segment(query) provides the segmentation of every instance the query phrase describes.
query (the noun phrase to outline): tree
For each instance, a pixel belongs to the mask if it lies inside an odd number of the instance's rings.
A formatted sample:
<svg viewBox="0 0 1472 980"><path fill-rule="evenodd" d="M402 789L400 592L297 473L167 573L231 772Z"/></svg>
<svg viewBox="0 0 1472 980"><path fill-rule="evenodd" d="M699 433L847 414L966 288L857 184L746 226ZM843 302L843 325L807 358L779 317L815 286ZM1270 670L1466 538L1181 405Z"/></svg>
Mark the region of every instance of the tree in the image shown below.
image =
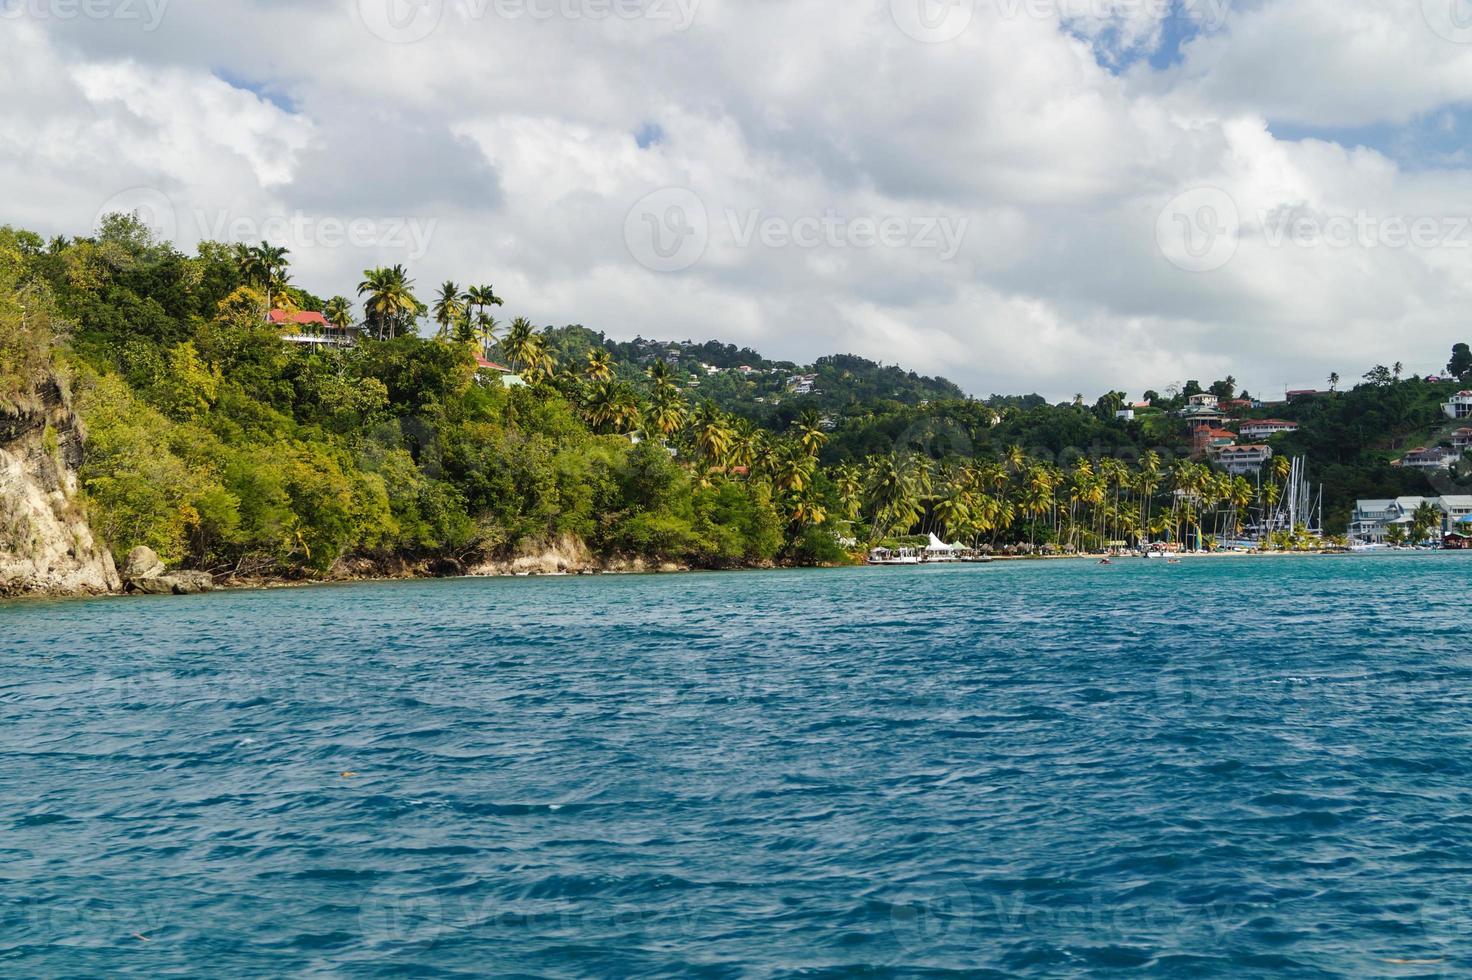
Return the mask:
<svg viewBox="0 0 1472 980"><path fill-rule="evenodd" d="M466 307L461 298L459 286L452 281L447 281L442 284L432 309L434 318L439 327L438 335L439 339L447 339L450 335L451 327L466 315Z"/></svg>
<svg viewBox="0 0 1472 980"><path fill-rule="evenodd" d="M517 317L512 322L507 335L501 344L502 351L509 361L513 372L517 371L531 363L537 353L534 328L526 317Z"/></svg>
<svg viewBox="0 0 1472 980"><path fill-rule="evenodd" d="M1472 378L1472 348L1466 343L1458 343L1453 346L1452 354L1447 366L1448 373L1460 380L1466 381Z"/></svg>
<svg viewBox="0 0 1472 980"><path fill-rule="evenodd" d="M588 362L585 373L589 380L596 382L607 382L613 377L613 365L611 353L605 348L596 348L588 352Z"/></svg>
<svg viewBox="0 0 1472 980"><path fill-rule="evenodd" d="M352 314L349 300L341 296L334 296L327 304L324 311L324 317L330 327L345 333L352 326Z"/></svg>
<svg viewBox="0 0 1472 980"><path fill-rule="evenodd" d="M1340 384L1341 378L1337 371L1329 374L1328 382L1331 392L1335 392Z"/></svg>
<svg viewBox="0 0 1472 980"><path fill-rule="evenodd" d="M1442 521L1442 513L1440 508L1428 501L1423 500L1412 513L1412 543L1419 544L1425 541L1433 528L1440 528Z"/></svg>
<svg viewBox="0 0 1472 980"><path fill-rule="evenodd" d="M365 308L369 322L374 328L379 339L393 339L400 327L410 324L422 308L412 293L413 282L401 264L389 268L377 268L363 271L364 278L357 288L358 296L366 296Z"/></svg>

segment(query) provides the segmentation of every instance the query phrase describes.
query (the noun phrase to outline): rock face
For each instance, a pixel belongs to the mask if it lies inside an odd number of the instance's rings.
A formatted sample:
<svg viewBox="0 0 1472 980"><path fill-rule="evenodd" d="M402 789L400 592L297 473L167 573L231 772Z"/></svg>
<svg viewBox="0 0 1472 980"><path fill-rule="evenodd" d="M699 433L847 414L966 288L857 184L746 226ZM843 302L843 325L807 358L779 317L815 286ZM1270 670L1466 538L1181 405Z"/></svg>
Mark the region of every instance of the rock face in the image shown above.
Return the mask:
<svg viewBox="0 0 1472 980"><path fill-rule="evenodd" d="M46 378L15 405L0 406L0 594L97 594L117 591L122 585L110 552L92 533L78 495L78 472L83 456L84 430L71 408L67 391L56 378Z"/></svg>
<svg viewBox="0 0 1472 980"><path fill-rule="evenodd" d="M138 546L129 553L122 576L124 585L128 591L156 595L173 594L184 595L211 591L214 587L213 577L208 572L190 571L167 572L164 564L154 551L145 546Z"/></svg>

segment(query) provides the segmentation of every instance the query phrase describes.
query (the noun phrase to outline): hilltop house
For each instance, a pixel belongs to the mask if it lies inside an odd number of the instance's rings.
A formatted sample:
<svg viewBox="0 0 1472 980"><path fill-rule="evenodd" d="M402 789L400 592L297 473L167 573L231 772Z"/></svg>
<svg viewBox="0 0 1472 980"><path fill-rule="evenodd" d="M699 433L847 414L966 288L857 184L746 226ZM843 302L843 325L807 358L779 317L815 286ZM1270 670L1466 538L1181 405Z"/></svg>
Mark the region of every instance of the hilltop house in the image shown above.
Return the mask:
<svg viewBox="0 0 1472 980"><path fill-rule="evenodd" d="M267 318L272 325L294 329L281 337L286 342L319 347L349 347L356 343L362 329L355 325L341 329L331 326L322 313L313 311L300 311L289 313L283 310L274 309L269 311Z"/></svg>
<svg viewBox="0 0 1472 980"><path fill-rule="evenodd" d="M1449 469L1459 456L1456 452L1438 447L1424 448L1419 447L1408 452L1401 460L1395 461L1391 464L1407 468L1425 470L1434 470Z"/></svg>
<svg viewBox="0 0 1472 980"><path fill-rule="evenodd" d="M1296 432L1300 429L1298 423L1280 419L1265 419L1261 420L1244 420L1239 427L1239 434L1246 438L1268 438L1276 435Z"/></svg>
<svg viewBox="0 0 1472 980"><path fill-rule="evenodd" d="M1459 420L1472 417L1472 391L1465 390L1455 393L1448 402L1443 405L1443 411L1450 418Z"/></svg>
<svg viewBox="0 0 1472 980"><path fill-rule="evenodd" d="M1135 409L1132 407L1118 409L1115 414L1116 419L1122 421L1131 422L1135 420Z"/></svg>

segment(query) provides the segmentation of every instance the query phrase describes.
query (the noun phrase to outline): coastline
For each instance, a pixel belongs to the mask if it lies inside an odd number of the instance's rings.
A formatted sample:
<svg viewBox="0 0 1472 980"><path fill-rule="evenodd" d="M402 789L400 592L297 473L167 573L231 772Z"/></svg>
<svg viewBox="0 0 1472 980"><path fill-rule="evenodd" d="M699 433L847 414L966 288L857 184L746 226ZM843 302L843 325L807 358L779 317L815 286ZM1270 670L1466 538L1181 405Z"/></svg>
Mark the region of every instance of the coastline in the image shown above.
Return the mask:
<svg viewBox="0 0 1472 980"><path fill-rule="evenodd" d="M431 571L428 566L438 563L404 563L396 572L359 572L340 568L321 578L275 576L228 576L218 580L211 592L244 592L374 583L512 578L561 578L618 576L673 575L696 573L730 573L879 567L857 561L846 564L802 565L774 564L731 565L712 567L631 559L561 568L533 568L518 560L486 562L463 570ZM983 567L988 564L1042 562L1079 562L1097 564L1107 556L1113 564L1152 560L1139 556L1071 555L994 555L989 563L932 563L941 567ZM1275 558L1345 557L1349 552L1326 550L1305 551L1201 552L1169 556L1181 560ZM132 598L145 593L122 590L114 592L75 592L37 590L0 595L0 602L29 600L52 601L67 599ZM345 563L359 568L376 563L363 560ZM904 566L911 569L927 566Z"/></svg>

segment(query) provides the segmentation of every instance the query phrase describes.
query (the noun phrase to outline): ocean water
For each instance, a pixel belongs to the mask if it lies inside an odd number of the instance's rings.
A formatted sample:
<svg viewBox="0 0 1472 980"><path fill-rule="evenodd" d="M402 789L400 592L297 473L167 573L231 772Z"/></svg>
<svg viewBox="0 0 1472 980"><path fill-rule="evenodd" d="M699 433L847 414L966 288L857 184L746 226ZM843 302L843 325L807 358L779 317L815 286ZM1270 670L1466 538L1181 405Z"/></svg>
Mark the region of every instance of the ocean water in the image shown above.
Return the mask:
<svg viewBox="0 0 1472 980"><path fill-rule="evenodd" d="M1472 971L1472 652L1467 557L1433 554L1342 558L1076 563L375 584L192 597L0 604L0 976L486 976L1442 976Z"/></svg>

